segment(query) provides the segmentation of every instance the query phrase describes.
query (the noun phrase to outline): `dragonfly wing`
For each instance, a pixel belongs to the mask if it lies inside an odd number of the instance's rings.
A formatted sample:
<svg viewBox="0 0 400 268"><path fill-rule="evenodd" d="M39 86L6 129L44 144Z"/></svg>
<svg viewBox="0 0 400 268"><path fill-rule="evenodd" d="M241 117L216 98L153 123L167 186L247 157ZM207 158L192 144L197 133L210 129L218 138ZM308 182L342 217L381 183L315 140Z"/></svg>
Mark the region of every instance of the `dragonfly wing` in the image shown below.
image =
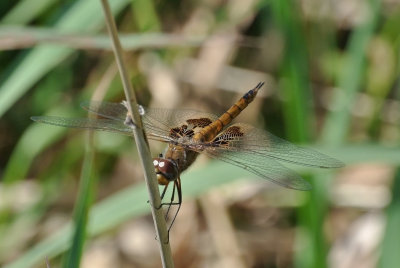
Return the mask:
<svg viewBox="0 0 400 268"><path fill-rule="evenodd" d="M149 139L157 140L167 142L171 142L174 140L170 136L171 129L189 124L186 120L193 119L209 118L212 121L216 120L218 117L212 114L185 109L173 109L151 108L143 108L144 112L142 119L146 133ZM100 102L90 101L92 102L84 102L80 105L85 109L93 113L97 114L106 118L124 122L127 114L127 109L122 103Z"/></svg>
<svg viewBox="0 0 400 268"><path fill-rule="evenodd" d="M214 146L218 145L218 150L244 152L250 153L256 155L262 159L267 158L307 166L322 168L337 168L345 166L341 161L311 149L295 145L268 132L246 124L238 123L229 127L214 139L209 146Z"/></svg>
<svg viewBox="0 0 400 268"><path fill-rule="evenodd" d="M81 103L81 107L88 111L106 118L124 122L126 118L127 112L127 110L125 106L120 103L105 102L89 101L85 101Z"/></svg>
<svg viewBox="0 0 400 268"><path fill-rule="evenodd" d="M69 118L50 116L35 116L30 118L34 121L52 125L73 128L77 128L98 130L110 132L118 133L126 135L132 135L132 131L130 127L126 125L119 121L108 119L100 119L78 118Z"/></svg>
<svg viewBox="0 0 400 268"><path fill-rule="evenodd" d="M287 188L306 191L312 188L310 184L299 176L298 174L274 160L269 158L260 158L259 155L243 152L228 151L218 150L213 150L210 148L202 152L210 157L218 159L236 166L240 167L253 173L263 178L271 181L277 184Z"/></svg>
<svg viewBox="0 0 400 268"><path fill-rule="evenodd" d="M158 140L162 139L167 142L171 142L175 139L171 136L171 132L174 128L178 128L185 125L189 127L194 127L192 122L211 122L217 119L217 116L209 113L201 112L196 111L187 109L172 109L150 108L144 108L143 122L144 126L149 138Z"/></svg>

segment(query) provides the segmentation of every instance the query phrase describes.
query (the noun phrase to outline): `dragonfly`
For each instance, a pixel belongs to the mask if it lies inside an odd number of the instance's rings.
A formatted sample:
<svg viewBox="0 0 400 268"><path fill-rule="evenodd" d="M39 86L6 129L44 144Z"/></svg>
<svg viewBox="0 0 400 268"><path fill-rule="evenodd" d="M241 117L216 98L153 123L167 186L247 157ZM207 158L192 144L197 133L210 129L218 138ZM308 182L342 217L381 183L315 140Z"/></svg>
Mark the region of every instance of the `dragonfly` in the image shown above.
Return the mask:
<svg viewBox="0 0 400 268"><path fill-rule="evenodd" d="M260 82L253 88L246 93L223 114L219 116L209 113L185 109L144 108L140 106L144 129L148 139L168 143L165 152L152 159L159 185L164 186L161 196L162 200L169 185L173 184L171 201L169 205L174 204L181 205L182 199L181 173L193 164L200 153L239 167L286 188L306 191L311 189L311 185L298 174L279 162L283 162L318 168L339 168L345 166L341 161L311 149L295 145L268 132L244 123L231 123L254 99L264 83ZM49 116L33 116L32 120L43 123L57 126L98 130L118 133L132 136L132 123L125 103L99 102L84 102L80 106L89 112L97 114L100 118L69 118ZM178 202L173 202L176 190Z"/></svg>

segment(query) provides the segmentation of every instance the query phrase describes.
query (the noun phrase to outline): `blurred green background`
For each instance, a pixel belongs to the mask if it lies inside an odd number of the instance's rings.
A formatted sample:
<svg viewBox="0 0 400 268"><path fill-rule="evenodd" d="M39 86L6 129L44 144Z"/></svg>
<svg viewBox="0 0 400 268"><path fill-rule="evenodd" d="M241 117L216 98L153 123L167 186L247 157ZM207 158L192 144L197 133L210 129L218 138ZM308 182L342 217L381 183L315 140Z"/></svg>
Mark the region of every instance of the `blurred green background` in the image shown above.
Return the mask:
<svg viewBox="0 0 400 268"><path fill-rule="evenodd" d="M292 167L313 184L313 191L299 192L282 188L230 165L202 158L182 176L184 202L170 237L176 267L397 267L400 262L400 153L399 147L400 97L399 83L400 1L370 1L264 0L189 1L111 0L110 4L116 19L138 101L147 107L190 108L219 114L260 81L267 82L258 97L237 120L253 124L290 141L313 147L346 163L346 168L332 171ZM53 267L106 267L161 267L139 161L131 139L114 134L96 133L91 137L84 131L66 129L33 123L29 118L33 115L86 116L79 103L92 98L118 102L124 98L121 84L107 34L100 0L64 1L48 0L0 1L0 266L5 267L45 267L46 256ZM150 144L154 156L163 151L164 144Z"/></svg>

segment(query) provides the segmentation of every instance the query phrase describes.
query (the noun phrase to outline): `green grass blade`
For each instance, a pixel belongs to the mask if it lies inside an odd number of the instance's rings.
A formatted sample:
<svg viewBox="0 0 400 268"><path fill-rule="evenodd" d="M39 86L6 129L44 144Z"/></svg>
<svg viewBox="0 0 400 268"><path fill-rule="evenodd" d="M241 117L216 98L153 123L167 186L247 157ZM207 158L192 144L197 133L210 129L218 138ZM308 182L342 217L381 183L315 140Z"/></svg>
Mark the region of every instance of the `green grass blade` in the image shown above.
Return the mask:
<svg viewBox="0 0 400 268"><path fill-rule="evenodd" d="M63 267L68 268L72 268L79 267L84 245L86 238L86 234L89 210L91 206L94 194L95 178L93 174L94 155L93 138L93 133L91 130L88 134L86 150L80 180L79 191L74 214L74 224L75 228L72 240L72 244L64 260Z"/></svg>
<svg viewBox="0 0 400 268"><path fill-rule="evenodd" d="M132 2L132 8L135 20L139 30L138 32L158 32L160 31L162 27L155 8L154 1L148 0L137 0Z"/></svg>
<svg viewBox="0 0 400 268"><path fill-rule="evenodd" d="M34 1L28 0L23 0L18 3L13 9L4 16L0 23L3 24L11 24L15 25L20 24L26 24L38 16L49 7L59 0L38 0Z"/></svg>
<svg viewBox="0 0 400 268"><path fill-rule="evenodd" d="M129 219L143 215L149 212L149 208L147 202L147 190L143 184L139 184L125 189L117 193L96 205L93 208L90 213L89 222L89 227L88 231L89 235L95 235L101 232L109 229ZM22 256L13 262L3 266L8 268L31 267L38 263L42 262L46 255L50 258L59 254L67 250L71 243L73 232L72 224L70 223L63 227L55 234L32 247Z"/></svg>
<svg viewBox="0 0 400 268"><path fill-rule="evenodd" d="M96 205L95 205L90 213L88 234L92 235L96 235L118 225L127 220L146 214L150 212L149 204L147 203L148 197L147 189L144 184L139 184L125 189L117 193ZM183 189L185 194L185 198L196 195L206 191L211 188L236 179L249 175L246 171L235 167L226 169L227 164L213 163L201 170L193 170L183 183ZM46 256L51 257L61 253L69 247L72 234L72 225L69 223L53 236L46 239L34 246L15 261L4 266L4 268L20 268L30 267L43 261Z"/></svg>
<svg viewBox="0 0 400 268"><path fill-rule="evenodd" d="M350 126L351 115L349 111L350 107L354 102L356 94L361 88L361 83L365 62L366 49L371 38L376 25L379 12L379 4L377 0L371 0L369 6L371 9L371 17L363 24L358 27L351 36L347 50L347 60L343 66L340 75L337 87L343 91L334 98L334 107L340 107L328 115L321 134L321 139L324 144L337 145L344 143ZM315 188L304 211L300 214L304 220L305 226L308 226L308 232L310 236L311 247L312 263L306 262L303 257L305 252L300 252L297 257L299 259L304 259L298 264L306 264L307 267L326 267L327 248L323 229L325 216L329 206L328 193L333 174L325 174L324 176L316 174L312 179L312 184Z"/></svg>
<svg viewBox="0 0 400 268"><path fill-rule="evenodd" d="M89 236L94 236L111 229L126 221L149 213L148 194L144 184L139 184L122 190L99 203L94 206L90 213L88 228L87 232ZM200 195L210 189L241 178L254 178L253 175L242 169L221 162L215 161L201 169L191 170L184 174L182 187L184 192L184 198L188 198ZM52 257L57 255L68 249L72 235L72 225L69 223L56 234L40 242L32 247L15 261L3 267L8 268L20 268L30 267L43 261L45 256ZM358 162L363 156L368 155L368 161L400 165L400 151L392 148L384 147L377 145L369 146L348 146L342 147L329 151L320 150L341 159L346 157L347 161L354 163ZM306 172L313 171L318 171L318 169L312 169L308 168ZM299 194L308 194L306 193L296 192Z"/></svg>
<svg viewBox="0 0 400 268"><path fill-rule="evenodd" d="M67 130L68 129L55 127L45 127L40 124L34 124L32 121L32 126L25 131L12 153L9 159L2 178L4 183L9 183L24 179L35 157L48 146L60 139ZM60 109L55 109L53 112L60 115L73 113L72 111L62 108ZM26 120L30 120L28 117Z"/></svg>
<svg viewBox="0 0 400 268"><path fill-rule="evenodd" d="M308 142L311 135L310 128L315 125L312 121L314 120L313 111L309 105L312 104L310 88L308 58L307 59L306 39L302 25L298 16L300 8L292 1L273 1L273 5L274 14L280 26L285 38L285 55L282 70L283 79L281 84L285 98L283 110L285 118L285 127L289 140L300 142ZM321 268L326 266L325 259L326 261L327 250L321 222L325 215L327 199L320 196L324 191L313 186L315 188L309 193L307 201L297 212L300 224L307 232L309 241L307 249L307 253L300 251L295 257L295 265L299 267L310 267Z"/></svg>
<svg viewBox="0 0 400 268"><path fill-rule="evenodd" d="M0 117L28 90L41 78L55 66L60 63L74 52L71 48L46 45L41 45L31 50L2 83L0 89ZM100 2L96 0L82 0L77 2L69 9L65 13L54 27L60 31L75 32L90 32L98 30L104 25L104 20L102 16ZM119 12L130 1L126 0L113 0L110 4L114 14Z"/></svg>
<svg viewBox="0 0 400 268"><path fill-rule="evenodd" d="M399 231L400 221L400 169L397 169L396 175L394 179L394 184L392 188L392 200L386 211L387 219L385 234L383 240L381 248L381 254L379 263L378 267L383 268L389 268L398 266L400 262L400 229Z"/></svg>
<svg viewBox="0 0 400 268"><path fill-rule="evenodd" d="M351 106L355 102L356 93L361 89L362 77L365 66L366 54L366 50L369 43L377 26L380 8L380 0L369 0L369 7L370 15L368 20L357 28L351 36L347 50L347 56L345 62L342 66L342 70L340 74L337 86L340 90L333 99L333 107L337 108L329 114L323 128L321 139L323 143L332 144L339 144L344 141L350 127L350 122L351 118L350 113Z"/></svg>
<svg viewBox="0 0 400 268"><path fill-rule="evenodd" d="M309 130L312 123L313 116L310 107L311 102L310 86L307 56L306 43L300 21L297 15L299 12L299 8L294 1L273 1L273 8L276 19L284 35L285 41L285 55L282 68L282 86L281 88L285 97L283 113L285 117L285 124L287 136L289 140L297 142L304 142L308 141L310 135Z"/></svg>

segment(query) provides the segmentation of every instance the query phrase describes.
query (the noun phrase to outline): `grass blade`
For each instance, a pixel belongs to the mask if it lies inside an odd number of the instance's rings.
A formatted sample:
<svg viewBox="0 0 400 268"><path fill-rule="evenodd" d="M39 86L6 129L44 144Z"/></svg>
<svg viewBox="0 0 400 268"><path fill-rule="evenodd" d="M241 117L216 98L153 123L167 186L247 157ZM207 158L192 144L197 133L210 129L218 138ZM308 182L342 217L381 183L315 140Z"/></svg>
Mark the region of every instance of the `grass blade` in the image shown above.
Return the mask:
<svg viewBox="0 0 400 268"><path fill-rule="evenodd" d="M62 47L47 45L42 45L31 50L24 58L6 78L1 84L0 89L0 117L23 95L41 78L55 66L60 63L73 53L73 49ZM54 28L60 31L75 32L90 32L98 30L104 25L104 21L101 15L101 7L99 1L95 0L82 0L77 2L69 9L66 12L54 26ZM130 1L126 0L115 0L111 2L111 7L113 14L117 13Z"/></svg>
<svg viewBox="0 0 400 268"><path fill-rule="evenodd" d="M11 40L8 42L0 42L0 50L13 50L23 48L29 48L41 44L52 44L70 48L81 49L112 50L112 44L106 34L93 35L61 32L52 28L25 27L9 26L2 26L0 29L0 39ZM134 50L140 48L156 48L172 46L198 46L207 38L203 36L189 36L180 34L154 33L138 33L134 34L119 34L123 46L125 50Z"/></svg>
<svg viewBox="0 0 400 268"><path fill-rule="evenodd" d="M72 244L64 260L63 267L69 268L79 267L86 238L86 234L89 210L93 201L94 191L95 177L93 173L94 157L93 132L89 131L87 139L86 151L83 163L82 172L81 172L78 198L75 206L74 219L74 224L75 228L72 241Z"/></svg>
<svg viewBox="0 0 400 268"><path fill-rule="evenodd" d="M157 237L160 238L157 240L159 248L162 266L166 268L173 268L174 266L171 249L169 242L169 233L167 230L165 218L161 209L161 199L157 180L151 155L148 142L145 133L140 115L137 106L136 96L134 91L128 74L121 44L118 35L117 28L108 3L108 0L102 0L102 5L109 34L113 44L113 51L122 81L126 102L126 107L133 123L136 127L131 128L144 172L144 177L147 187L149 195L149 199L151 206L151 211Z"/></svg>
<svg viewBox="0 0 400 268"><path fill-rule="evenodd" d="M400 262L400 234L399 230L400 222L400 194L399 196L400 188L400 169L397 169L396 175L394 179L394 184L392 188L392 200L386 211L387 219L385 234L383 239L380 259L378 267L383 268L387 268L396 267Z"/></svg>
<svg viewBox="0 0 400 268"><path fill-rule="evenodd" d="M23 0L18 3L12 10L5 15L1 21L1 24L11 24L15 25L22 24L26 24L31 21L38 16L50 6L59 1L57 0L43 0L37 1Z"/></svg>
<svg viewBox="0 0 400 268"><path fill-rule="evenodd" d="M139 184L127 188L118 192L95 205L90 212L88 228L88 236L94 236L109 230L130 219L150 213L147 191L144 184ZM254 178L252 174L242 169L221 162L215 161L201 169L194 169L184 174L183 179L184 199L195 197L211 189L242 178ZM4 266L6 268L22 268L34 266L36 264L43 261L44 256L53 257L67 250L71 240L72 234L72 224L70 223L61 228L59 232L33 246L15 261ZM363 156L368 156L368 161L373 162L381 162L396 165L400 165L400 151L378 145L363 146L344 146L328 152L340 159L346 157L347 161L355 163L366 160ZM317 169L307 169L306 172L315 171ZM380 156L387 156L385 159Z"/></svg>
<svg viewBox="0 0 400 268"><path fill-rule="evenodd" d="M341 91L337 93L333 100L333 107L338 107L328 115L326 122L322 131L321 140L323 143L332 144L339 144L344 141L350 126L350 107L354 102L357 92L362 88L360 87L365 64L366 51L367 47L377 25L380 8L380 1L376 0L368 0L370 14L369 19L355 30L350 39L348 48L347 49L348 53L339 78L337 86Z"/></svg>

